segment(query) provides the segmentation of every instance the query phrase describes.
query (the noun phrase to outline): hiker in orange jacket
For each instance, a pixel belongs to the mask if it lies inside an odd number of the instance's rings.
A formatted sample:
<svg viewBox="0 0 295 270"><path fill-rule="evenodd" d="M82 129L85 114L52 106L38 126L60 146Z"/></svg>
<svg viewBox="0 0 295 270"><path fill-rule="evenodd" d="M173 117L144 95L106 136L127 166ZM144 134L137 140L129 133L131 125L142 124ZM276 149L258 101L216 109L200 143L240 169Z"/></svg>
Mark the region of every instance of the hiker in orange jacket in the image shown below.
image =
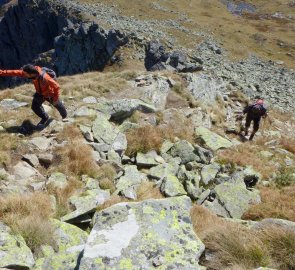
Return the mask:
<svg viewBox="0 0 295 270"><path fill-rule="evenodd" d="M42 120L38 123L37 127L41 127L45 126L49 119L49 117L42 106L43 102L47 101L53 105L59 112L64 120L67 116L67 112L64 104L60 101L59 96L60 85L45 71L40 67L29 64L24 66L19 70L0 70L0 76L12 76L23 77L29 79L31 79L35 87L36 92L33 97L32 105L31 107L35 114L39 116Z"/></svg>

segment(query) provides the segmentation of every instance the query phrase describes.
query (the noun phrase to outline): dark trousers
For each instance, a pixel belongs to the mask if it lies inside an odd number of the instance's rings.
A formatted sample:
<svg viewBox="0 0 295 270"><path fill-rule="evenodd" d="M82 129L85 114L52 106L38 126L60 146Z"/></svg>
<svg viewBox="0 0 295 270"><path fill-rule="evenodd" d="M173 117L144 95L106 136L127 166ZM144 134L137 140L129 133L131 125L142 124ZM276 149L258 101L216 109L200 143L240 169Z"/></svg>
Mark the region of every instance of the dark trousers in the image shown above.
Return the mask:
<svg viewBox="0 0 295 270"><path fill-rule="evenodd" d="M260 121L261 117L254 117L248 114L247 113L246 121L245 125L247 129L250 127L252 120L254 124L253 125L253 130L254 132L258 131L260 123Z"/></svg>
<svg viewBox="0 0 295 270"><path fill-rule="evenodd" d="M43 119L47 119L49 117L47 113L45 111L42 105L46 100L52 104L52 101L48 99L46 99L41 95L37 93L35 93L33 97L32 105L31 107L34 113ZM62 118L66 118L67 116L67 112L65 107L63 103L59 100L54 106L59 112Z"/></svg>

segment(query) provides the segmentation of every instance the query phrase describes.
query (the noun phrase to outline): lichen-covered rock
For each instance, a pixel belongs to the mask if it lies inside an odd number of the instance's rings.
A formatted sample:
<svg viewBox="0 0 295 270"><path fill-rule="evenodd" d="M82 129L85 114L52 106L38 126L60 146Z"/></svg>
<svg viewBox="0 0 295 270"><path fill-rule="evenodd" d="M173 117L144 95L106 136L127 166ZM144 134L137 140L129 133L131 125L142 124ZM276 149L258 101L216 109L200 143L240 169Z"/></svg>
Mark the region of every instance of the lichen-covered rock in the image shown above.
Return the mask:
<svg viewBox="0 0 295 270"><path fill-rule="evenodd" d="M66 187L67 183L67 177L63 173L55 172L57 173L53 173L49 178L46 184L47 186L51 186L55 188L61 188L61 189Z"/></svg>
<svg viewBox="0 0 295 270"><path fill-rule="evenodd" d="M284 229L292 231L295 233L295 222L290 221L288 220L272 218L266 218L259 222L257 222L253 225L253 229L263 229L268 226L271 226L280 227Z"/></svg>
<svg viewBox="0 0 295 270"><path fill-rule="evenodd" d="M200 159L198 155L197 155L193 146L188 142L184 140L182 140L174 144L170 151L170 154L174 157L180 157L181 159L182 164L185 164L192 161L200 161Z"/></svg>
<svg viewBox="0 0 295 270"><path fill-rule="evenodd" d="M93 109L89 108L87 106L83 106L81 107L74 112L74 117L91 117L96 115L97 113L98 112Z"/></svg>
<svg viewBox="0 0 295 270"><path fill-rule="evenodd" d="M247 190L245 184L241 183L223 183L216 186L214 190L217 198L219 202L227 211L232 218L241 218L242 216L247 210L250 206L252 204L260 203L260 199L259 192L256 190L251 191Z"/></svg>
<svg viewBox="0 0 295 270"><path fill-rule="evenodd" d="M155 167L151 168L148 175L153 178L158 179L162 179L167 176L171 174L174 175L176 175L179 166L175 166L175 164L165 163L163 164L161 164Z"/></svg>
<svg viewBox="0 0 295 270"><path fill-rule="evenodd" d="M2 223L0 223L0 268L19 269L29 270L33 266L35 262L31 250L27 246L22 236L18 235L12 233L10 228Z"/></svg>
<svg viewBox="0 0 295 270"><path fill-rule="evenodd" d="M195 131L196 135L200 138L205 145L211 149L211 150L216 151L219 149L229 148L233 146L233 144L228 140L215 133L204 127L199 127L195 129Z"/></svg>
<svg viewBox="0 0 295 270"><path fill-rule="evenodd" d="M99 113L98 115L97 113L97 117L93 124L92 129L94 137L98 142L102 142L108 144L108 145L112 145L120 132L118 128L109 122L109 117L103 114Z"/></svg>
<svg viewBox="0 0 295 270"><path fill-rule="evenodd" d="M41 175L36 169L32 167L27 163L23 161L19 161L13 168L13 175L14 175L16 180L20 180L24 181L24 180L36 177L40 177Z"/></svg>
<svg viewBox="0 0 295 270"><path fill-rule="evenodd" d="M220 165L214 163L212 164L206 165L202 168L201 173L201 178L204 185L207 185L211 183L215 178L220 169Z"/></svg>
<svg viewBox="0 0 295 270"><path fill-rule="evenodd" d="M149 200L138 203L121 203L96 213L93 219L94 226L87 241L79 270L109 269L138 269L147 270L156 268L161 270L170 269L180 269L195 270L199 269L198 260L205 248L203 244L195 235L192 226L191 220L189 214L191 206L191 201L187 196L158 200Z"/></svg>
<svg viewBox="0 0 295 270"><path fill-rule="evenodd" d="M185 195L187 194L182 184L176 176L172 175L167 175L169 176L165 177L161 186L161 192L163 192L166 196L171 197Z"/></svg>
<svg viewBox="0 0 295 270"><path fill-rule="evenodd" d="M72 270L76 270L78 265L79 260L80 256L81 258L82 250L76 249L69 249L69 250L57 253L55 253L45 258L41 258L37 260L32 270L65 270L63 269Z"/></svg>
<svg viewBox="0 0 295 270"><path fill-rule="evenodd" d="M215 199L215 200L211 202L210 201L206 201L201 205L208 209L212 212L218 216L223 217L230 217L230 216L226 209Z"/></svg>
<svg viewBox="0 0 295 270"><path fill-rule="evenodd" d="M156 160L156 159L158 156L156 152L155 151L151 151L145 154L139 152L136 157L136 162L137 166L145 168L148 168L159 165L159 164Z"/></svg>
<svg viewBox="0 0 295 270"><path fill-rule="evenodd" d="M132 199L136 199L137 197L136 193L136 189L141 182L146 179L146 175L138 171L136 166L132 165L129 165L124 167L125 172L123 176L120 178L116 184L116 189L117 187L116 193L121 194L126 197Z"/></svg>
<svg viewBox="0 0 295 270"><path fill-rule="evenodd" d="M59 252L65 251L70 248L77 246L83 246L86 242L88 235L86 232L75 226L55 219L52 220L52 221L54 228L54 233L57 247Z"/></svg>
<svg viewBox="0 0 295 270"><path fill-rule="evenodd" d="M108 190L92 189L93 190L88 190L84 192L78 196L73 196L69 199L70 203L75 209L76 210L62 217L61 220L64 221L72 222L73 221L78 222L80 216L91 213L95 212L96 207L102 204L110 198L110 193Z"/></svg>

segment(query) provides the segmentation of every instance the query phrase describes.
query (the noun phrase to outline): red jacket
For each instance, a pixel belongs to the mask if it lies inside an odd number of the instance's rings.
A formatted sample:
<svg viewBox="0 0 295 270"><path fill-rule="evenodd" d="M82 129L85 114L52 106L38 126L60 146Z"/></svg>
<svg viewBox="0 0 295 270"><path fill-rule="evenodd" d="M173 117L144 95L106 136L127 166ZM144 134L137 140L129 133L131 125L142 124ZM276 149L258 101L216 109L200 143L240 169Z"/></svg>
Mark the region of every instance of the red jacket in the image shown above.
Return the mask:
<svg viewBox="0 0 295 270"><path fill-rule="evenodd" d="M33 79L32 81L35 87L37 93L41 94L43 96L47 99L51 99L51 97L55 103L59 98L59 91L60 87L59 84L46 73L45 72L44 79L40 77L36 79ZM25 77L23 70L0 70L0 76L10 76ZM39 72L40 76L41 76L42 71L41 67L37 66L36 67Z"/></svg>

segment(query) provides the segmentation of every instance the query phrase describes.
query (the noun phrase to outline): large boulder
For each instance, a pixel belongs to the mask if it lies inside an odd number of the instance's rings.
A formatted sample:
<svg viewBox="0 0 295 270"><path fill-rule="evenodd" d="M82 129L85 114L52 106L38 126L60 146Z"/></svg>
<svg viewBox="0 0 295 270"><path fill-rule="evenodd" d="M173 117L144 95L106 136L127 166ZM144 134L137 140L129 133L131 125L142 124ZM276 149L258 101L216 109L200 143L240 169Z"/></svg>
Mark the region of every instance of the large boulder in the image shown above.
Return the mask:
<svg viewBox="0 0 295 270"><path fill-rule="evenodd" d="M14 110L28 105L28 103L24 102L20 102L14 99L2 99L0 103L0 107L1 107L8 110Z"/></svg>
<svg viewBox="0 0 295 270"><path fill-rule="evenodd" d="M31 251L26 244L22 236L12 233L11 229L7 226L0 222L0 268L18 269L27 270L31 269L35 262Z"/></svg>
<svg viewBox="0 0 295 270"><path fill-rule="evenodd" d="M258 190L249 191L246 187L244 183L223 183L216 186L214 190L216 195L216 199L226 210L230 217L240 219L242 216L248 209L251 205L256 204L261 202L260 196Z"/></svg>
<svg viewBox="0 0 295 270"><path fill-rule="evenodd" d="M96 109L102 113L111 115L112 119L116 120L117 121L121 121L129 117L136 111L140 111L144 113L150 113L155 112L156 108L153 106L142 101L138 99L127 99L109 100L102 98L101 98L95 106Z"/></svg>
<svg viewBox="0 0 295 270"><path fill-rule="evenodd" d="M184 140L182 140L174 144L170 151L171 156L176 157L180 157L181 159L182 164L185 164L192 161L201 161L194 148L190 143Z"/></svg>
<svg viewBox="0 0 295 270"><path fill-rule="evenodd" d="M195 133L197 136L202 142L204 144L209 148L214 151L216 151L220 149L229 148L233 146L232 142L226 139L215 133L204 127L198 127L195 129Z"/></svg>
<svg viewBox="0 0 295 270"><path fill-rule="evenodd" d="M214 163L212 164L206 165L202 168L201 173L201 177L202 181L205 186L211 183L215 178L220 169L220 165L216 164L218 163Z"/></svg>
<svg viewBox="0 0 295 270"><path fill-rule="evenodd" d="M158 200L149 200L138 203L121 203L96 213L93 219L94 226L86 244L80 266L80 270L103 269L141 269L146 270L158 267L158 269L188 269L195 270L199 269L198 261L205 248L203 244L196 236L194 232L189 214L191 206L191 200L187 197L181 197Z"/></svg>

